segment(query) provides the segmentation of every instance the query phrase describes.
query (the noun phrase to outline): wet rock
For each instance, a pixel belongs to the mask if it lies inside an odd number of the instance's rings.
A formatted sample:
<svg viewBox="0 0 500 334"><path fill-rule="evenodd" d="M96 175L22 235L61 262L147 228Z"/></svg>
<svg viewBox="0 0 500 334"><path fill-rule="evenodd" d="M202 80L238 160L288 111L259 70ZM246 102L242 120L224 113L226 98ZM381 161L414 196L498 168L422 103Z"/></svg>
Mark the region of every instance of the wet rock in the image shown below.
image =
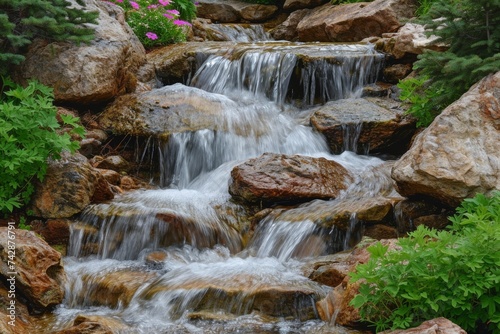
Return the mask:
<svg viewBox="0 0 500 334"><path fill-rule="evenodd" d="M19 298L14 300L16 305L12 306L11 302L12 298L9 297L9 287L5 288L4 284L0 284L0 304L2 307L0 310L0 333L5 334L18 334L35 333L35 329L33 325L33 318L29 314L28 308L26 306Z"/></svg>
<svg viewBox="0 0 500 334"><path fill-rule="evenodd" d="M143 93L123 96L114 101L100 116L99 123L102 127L116 134L122 134L140 136L149 136L166 137L172 133L177 132L194 131L204 129L210 129L214 130L218 128L222 119L221 114L225 108L235 107L236 103L220 95L211 94L196 88L189 87L179 84L175 84Z"/></svg>
<svg viewBox="0 0 500 334"><path fill-rule="evenodd" d="M143 285L157 277L155 272L136 271L132 270L119 270L111 272L82 274L81 279L82 283L85 288L81 290L81 295L75 297L79 302L89 306L105 306L115 308L122 304L125 308L129 304L136 291Z"/></svg>
<svg viewBox="0 0 500 334"><path fill-rule="evenodd" d="M46 218L68 218L78 213L90 203L112 199L114 196L106 180L90 165L85 157L79 154L71 155L67 154L63 154L62 159L55 161L50 161L44 181L37 184L31 203L31 208L36 216Z"/></svg>
<svg viewBox="0 0 500 334"><path fill-rule="evenodd" d="M400 154L406 151L415 129L415 120L408 117L403 117L403 111L400 103L378 98L364 98L360 99L346 99L329 102L316 109L311 119L311 125L325 136L330 148L333 153L340 153L345 150L357 152L361 154L375 153L392 154Z"/></svg>
<svg viewBox="0 0 500 334"><path fill-rule="evenodd" d="M28 79L35 78L44 84L53 87L56 101L60 102L83 103L95 103L109 100L116 96L135 89L137 70L146 62L145 51L142 45L125 21L124 12L120 7L105 1L86 0L87 10L99 12L98 24L94 26L96 38L88 44L83 44L79 46L65 42L36 42L31 45L24 62L16 71L14 75L17 81L23 82Z"/></svg>
<svg viewBox="0 0 500 334"><path fill-rule="evenodd" d="M430 227L439 229L443 228L450 223L448 217L453 215L454 211L437 203L433 203L429 201L421 200L405 199L405 200L398 202L394 207L397 228L400 235L402 235L415 229L419 225L425 225Z"/></svg>
<svg viewBox="0 0 500 334"><path fill-rule="evenodd" d="M394 64L396 65L389 66L384 69L384 77L385 81L391 83L395 84L399 83L399 81L404 79L405 78L411 73L412 69L412 64Z"/></svg>
<svg viewBox="0 0 500 334"><path fill-rule="evenodd" d="M233 0L229 0L222 2L211 0L201 0L197 8L197 16L201 18L209 19L215 22L224 23L236 23L245 21L254 22L260 22L272 18L278 10L278 6L270 5L255 4Z"/></svg>
<svg viewBox="0 0 500 334"><path fill-rule="evenodd" d="M131 330L131 328L122 322L113 317L102 316L98 315L79 315L73 322L72 326L68 328L52 333L53 334L111 334L118 333L127 332Z"/></svg>
<svg viewBox="0 0 500 334"><path fill-rule="evenodd" d="M336 198L341 190L346 189L352 177L346 169L336 162L321 158L314 158L296 155L292 156L266 153L259 157L248 161L234 168L231 173L232 179L229 187L229 191L233 197L252 203L292 203L303 202L318 198L323 199Z"/></svg>
<svg viewBox="0 0 500 334"><path fill-rule="evenodd" d="M119 185L121 180L121 175L116 171L109 169L96 169L106 180L110 185Z"/></svg>
<svg viewBox="0 0 500 334"><path fill-rule="evenodd" d="M342 283L345 278L352 269L352 267L355 263L351 260L352 256L350 251L345 251L334 254L320 257L309 263L307 263L303 269L305 276L316 282L333 287L335 287Z"/></svg>
<svg viewBox="0 0 500 334"><path fill-rule="evenodd" d="M282 40L295 41L298 37L297 26L299 23L310 11L309 9L298 10L291 13L287 19L282 23L276 27L270 32L272 36L275 40Z"/></svg>
<svg viewBox="0 0 500 334"><path fill-rule="evenodd" d="M382 36L382 33L395 32L403 25L402 20L413 17L416 6L416 1L412 0L376 0L372 2L353 3L335 6L328 4L315 8L298 24L297 28L300 41L320 41L343 42L357 42L372 36Z"/></svg>
<svg viewBox="0 0 500 334"><path fill-rule="evenodd" d="M44 241L36 236L33 232L19 229L11 230L7 227L0 227L0 238L1 258L0 273L4 279L10 279L14 278L15 284L15 291L26 298L33 309L39 311L44 311L62 302L64 295L64 290L62 286L62 282L65 278L65 274L61 261L61 254L53 249ZM8 256L13 254L12 251L15 251L15 275L9 274L13 270L9 266L13 259ZM15 249L13 250L12 240L8 237L15 234Z"/></svg>
<svg viewBox="0 0 500 334"><path fill-rule="evenodd" d="M363 235L377 240L386 239L396 238L400 235L399 234L396 228L394 227L381 224L377 224L373 225L369 225L365 226L364 227Z"/></svg>
<svg viewBox="0 0 500 334"><path fill-rule="evenodd" d="M446 318L441 317L437 318L423 322L420 326L404 330L388 330L379 333L388 334L466 334L466 331Z"/></svg>
<svg viewBox="0 0 500 334"><path fill-rule="evenodd" d="M442 202L453 207L457 206L464 198L473 197L477 193L491 194L494 190L500 190L500 152L497 147L500 137L500 71L485 78L475 85L458 100L446 108L434 121L431 125L418 135L409 151L394 165L392 176L395 181L399 193L404 196L426 196Z"/></svg>

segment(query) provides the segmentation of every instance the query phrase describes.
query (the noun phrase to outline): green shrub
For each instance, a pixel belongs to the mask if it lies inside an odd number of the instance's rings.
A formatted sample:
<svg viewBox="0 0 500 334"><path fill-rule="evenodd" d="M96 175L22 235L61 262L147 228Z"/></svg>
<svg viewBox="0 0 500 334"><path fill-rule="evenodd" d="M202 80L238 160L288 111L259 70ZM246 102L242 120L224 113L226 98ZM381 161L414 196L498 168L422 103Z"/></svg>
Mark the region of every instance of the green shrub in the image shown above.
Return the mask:
<svg viewBox="0 0 500 334"><path fill-rule="evenodd" d="M24 48L31 43L33 39L39 37L50 40L72 41L77 43L90 41L94 38L93 29L83 25L85 23L96 23L98 12L89 12L82 9L71 7L71 2L64 0L0 0L0 75L8 74L11 67L20 63L24 60ZM76 0L80 5L85 6L81 0Z"/></svg>
<svg viewBox="0 0 500 334"><path fill-rule="evenodd" d="M414 69L422 76L431 78L426 90L418 93L426 103L410 107L408 112L418 117L422 115L435 115L442 111L448 105L455 101L474 84L490 73L500 71L500 7L500 0L454 0L450 1L430 1L428 11L420 16L419 22L426 26L428 35L437 35L438 39L433 42L448 46L448 50L441 52L428 50L419 56L419 60L414 65Z"/></svg>
<svg viewBox="0 0 500 334"><path fill-rule="evenodd" d="M387 248L378 243L368 249L372 256L369 262L357 266L357 272L352 274L352 282L361 281L359 293L351 302L354 307L359 308L362 319L375 325L378 331L387 329L406 328L419 325L423 321L439 317L448 318L469 332L478 332L485 329L493 333L500 333L500 192L496 192L491 198L479 194L474 198L464 200L456 215L450 218L452 224L448 231L437 231L420 226L406 238L398 239L400 250L387 252Z"/></svg>
<svg viewBox="0 0 500 334"><path fill-rule="evenodd" d="M48 158L59 159L62 151L67 150L74 153L79 147L78 142L71 140L70 134L84 135L84 129L76 123L78 119L70 116L61 115L64 124L72 127L72 132L62 134L57 132L61 127L56 118L56 108L53 104L53 96L52 89L32 80L26 88L17 85L7 78L3 78L4 84L3 90L0 94L0 169L1 173L0 182L0 213L6 213L27 203L34 190L33 181L37 179L42 181L46 173Z"/></svg>
<svg viewBox="0 0 500 334"><path fill-rule="evenodd" d="M139 0L135 1L125 0L113 0L115 4L123 8L126 12L126 18L127 22L141 42L146 47L160 46L185 41L187 32L187 27L191 25L190 21L196 17L196 7L192 1L188 0L175 0L175 2L170 0Z"/></svg>

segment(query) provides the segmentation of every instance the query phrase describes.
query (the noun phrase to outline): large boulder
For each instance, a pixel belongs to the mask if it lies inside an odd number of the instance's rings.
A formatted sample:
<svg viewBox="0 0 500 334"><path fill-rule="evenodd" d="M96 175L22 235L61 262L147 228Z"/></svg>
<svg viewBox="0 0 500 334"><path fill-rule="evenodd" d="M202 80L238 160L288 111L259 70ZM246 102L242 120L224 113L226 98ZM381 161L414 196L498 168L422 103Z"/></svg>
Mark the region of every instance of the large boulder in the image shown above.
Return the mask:
<svg viewBox="0 0 500 334"><path fill-rule="evenodd" d="M433 198L451 206L456 206L465 198L472 197L477 193L491 194L494 190L500 190L500 151L497 146L500 141L500 71L485 78L475 85L458 100L446 108L415 140L410 150L397 161L393 167L392 176L395 181L399 193L404 196L423 196Z"/></svg>
<svg viewBox="0 0 500 334"><path fill-rule="evenodd" d="M298 24L297 28L300 41L320 41L343 42L357 42L372 36L380 36L384 33L393 32L397 31L403 24L403 20L413 17L416 6L416 0L376 0L372 2L365 2L339 5L335 6L328 4L315 8Z"/></svg>
<svg viewBox="0 0 500 334"><path fill-rule="evenodd" d="M65 275L61 260L61 254L53 249L44 241L38 237L33 232L20 229L13 230L11 225L8 227L0 227L0 255L1 259L0 268L0 273L2 280L6 280L10 289L18 298L24 296L35 310L43 311L61 303L64 297L63 280L65 279Z"/></svg>
<svg viewBox="0 0 500 334"><path fill-rule="evenodd" d="M310 11L310 9L300 9L302 10L297 10L290 14L286 20L282 23L277 26L270 32L273 38L277 40L286 40L293 41L298 38L297 27L299 23Z"/></svg>
<svg viewBox="0 0 500 334"><path fill-rule="evenodd" d="M204 129L217 130L223 122L222 114L226 108L236 108L235 102L221 95L211 94L196 88L188 87L181 84L176 84L171 86L167 86L147 92L122 96L106 108L99 118L99 123L103 128L111 131L116 134L140 136L149 136L166 137L175 132L195 131Z"/></svg>
<svg viewBox="0 0 500 334"><path fill-rule="evenodd" d="M251 203L292 203L303 202L315 199L329 199L337 197L342 189L346 189L352 177L346 169L338 163L324 158L315 158L297 155L291 156L270 153L266 153L259 157L249 160L233 169L231 173L232 181L229 187L229 192L235 197Z"/></svg>
<svg viewBox="0 0 500 334"><path fill-rule="evenodd" d="M138 70L146 61L145 50L126 22L123 10L110 2L94 0L85 0L86 8L90 11L99 11L98 25L92 25L95 30L95 39L88 44L77 45L67 42L49 42L41 41L32 44L26 56L26 60L16 71L14 76L16 80L22 82L34 78L46 85L53 87L56 101L61 102L84 103L94 103L109 100L122 93L135 90ZM150 78L142 78L145 82Z"/></svg>
<svg viewBox="0 0 500 334"><path fill-rule="evenodd" d="M311 118L311 125L325 136L332 152L337 154L347 150L363 154L373 153L402 154L408 149L410 140L415 131L415 119L403 116L403 111L398 103L387 104L382 98L361 99L346 99L329 102L322 106L318 107Z"/></svg>
<svg viewBox="0 0 500 334"><path fill-rule="evenodd" d="M68 218L78 213L90 203L101 202L112 199L114 195L106 179L95 169L91 166L86 158L80 154L70 155L65 153L60 160L50 161L47 170L47 174L42 182L37 183L34 195L32 199L31 206L35 216L46 218Z"/></svg>

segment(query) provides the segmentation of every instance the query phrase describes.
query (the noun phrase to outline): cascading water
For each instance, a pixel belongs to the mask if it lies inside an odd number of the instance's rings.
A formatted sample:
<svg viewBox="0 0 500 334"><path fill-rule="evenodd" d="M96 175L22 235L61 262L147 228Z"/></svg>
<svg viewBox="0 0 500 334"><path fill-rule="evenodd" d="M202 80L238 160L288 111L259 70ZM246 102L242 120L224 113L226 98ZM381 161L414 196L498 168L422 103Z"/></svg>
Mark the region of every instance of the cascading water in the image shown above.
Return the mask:
<svg viewBox="0 0 500 334"><path fill-rule="evenodd" d="M224 107L215 129L176 133L154 145L161 153L159 163L162 167L160 181L163 189L137 191L118 197L110 203L90 206L72 227L70 245L65 263L68 276L65 304L57 310L53 328L65 327L76 314L112 317L123 323L120 333L219 333L240 332L244 326L251 326L250 332L275 333L313 332L323 325L316 312L315 301L324 296L329 289L304 277L300 269L303 259L350 247L344 240L347 233L332 229L319 232L312 216L298 220L291 219L305 213L301 207L275 212L260 222L252 240L246 243L230 219L225 219L226 209L231 206L228 185L232 168L245 160L268 152L314 156L337 161L358 175L382 164L381 160L347 152L339 156L330 155L323 137L300 123L300 110L291 104L292 86L302 80L305 105L311 105L318 97L325 100L358 94L363 85L373 80L371 65L378 66L377 62L361 65L359 54L375 53L366 47L324 45L315 48L317 52L335 56L348 66L348 70L334 62L313 62L297 78L296 64L304 60L296 55L307 48L304 44L280 49L270 46L268 50L247 49L241 57L209 56L190 81L192 85L214 95L223 94ZM357 177L354 183L340 198L361 193L356 186L362 183L372 184L380 180ZM328 234L330 243L322 243L321 237ZM319 94L314 87L320 83Z"/></svg>

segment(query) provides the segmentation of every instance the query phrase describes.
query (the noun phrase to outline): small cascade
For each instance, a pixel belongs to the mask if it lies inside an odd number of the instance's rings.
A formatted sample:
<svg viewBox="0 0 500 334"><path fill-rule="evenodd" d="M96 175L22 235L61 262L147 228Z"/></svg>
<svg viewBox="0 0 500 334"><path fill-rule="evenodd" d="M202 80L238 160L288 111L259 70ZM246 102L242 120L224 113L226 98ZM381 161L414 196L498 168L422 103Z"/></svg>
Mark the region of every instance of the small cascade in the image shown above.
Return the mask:
<svg viewBox="0 0 500 334"><path fill-rule="evenodd" d="M362 128L362 123L350 123L346 124L342 124L343 140L343 151L350 151L361 154L367 154L369 150L367 149L362 152L358 152L358 143Z"/></svg>
<svg viewBox="0 0 500 334"><path fill-rule="evenodd" d="M212 40L224 41L245 42L264 41L268 41L272 40L271 36L265 31L263 25L251 24L211 24L210 27L210 32L208 37Z"/></svg>
<svg viewBox="0 0 500 334"><path fill-rule="evenodd" d="M260 43L238 45L222 54L213 54L202 60L196 72L188 84L208 91L227 94L233 90L238 94L243 91L252 93L256 96L265 96L271 100L282 104L287 100L302 100L302 105L309 106L333 100L360 96L363 87L376 81L381 71L384 59L383 54L376 52L372 45L312 44L285 44L281 42L269 42L264 44Z"/></svg>

